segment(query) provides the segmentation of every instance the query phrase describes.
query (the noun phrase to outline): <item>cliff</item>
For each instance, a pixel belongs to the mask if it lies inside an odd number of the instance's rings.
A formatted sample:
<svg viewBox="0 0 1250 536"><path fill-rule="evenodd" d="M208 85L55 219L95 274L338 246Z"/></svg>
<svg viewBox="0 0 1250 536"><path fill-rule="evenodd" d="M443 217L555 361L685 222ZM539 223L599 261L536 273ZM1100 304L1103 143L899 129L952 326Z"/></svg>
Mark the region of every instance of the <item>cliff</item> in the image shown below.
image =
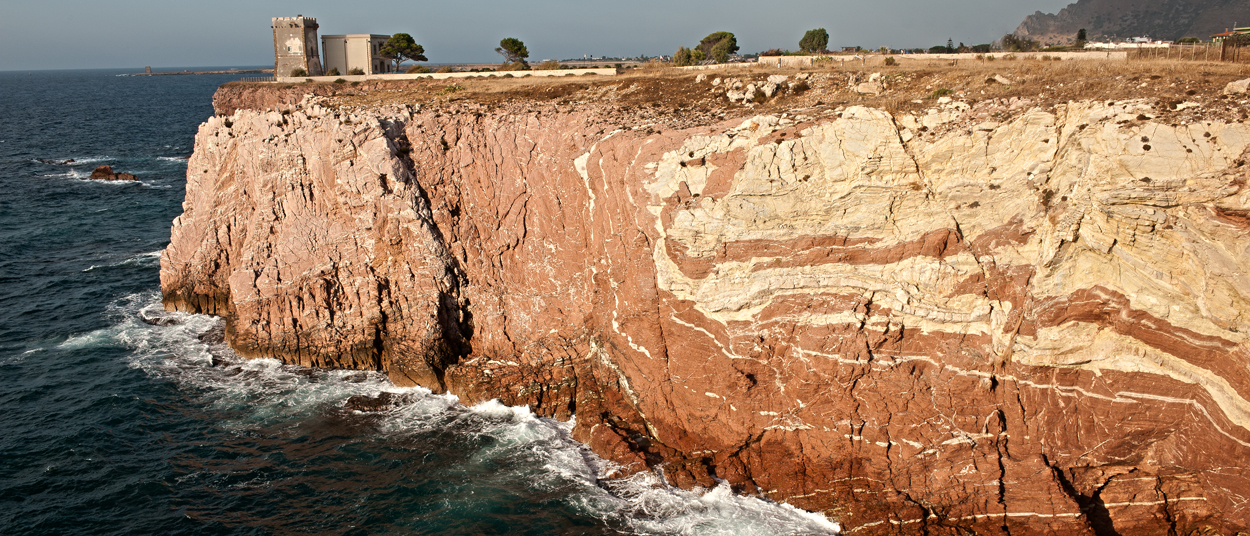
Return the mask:
<svg viewBox="0 0 1250 536"><path fill-rule="evenodd" d="M1235 118L1244 105L1201 95L1188 97L1231 110L1231 119L1143 100L1050 102L988 97L923 102L912 110L858 106L847 92L858 75L837 72L813 76L809 93L761 107L684 105L671 109L628 102L647 79L575 86L526 86L508 95L450 100L454 87L415 86L428 100L385 97L371 104L320 97L277 111L239 107L202 125L188 169L186 201L161 259L162 288L168 308L223 315L237 351L312 366L383 370L398 384L450 391L469 404L493 398L562 420L576 415L575 437L629 472L653 469L685 488L726 480L737 490L820 511L860 534L1157 534L1250 529L1250 481L1241 467L1250 456L1250 281L1247 277L1250 191L1246 186L1250 126ZM670 94L718 96L714 86L691 76L658 81ZM522 97L555 90L551 100Z"/></svg>
<svg viewBox="0 0 1250 536"><path fill-rule="evenodd" d="M1145 36L1163 40L1177 40L1183 37L1196 37L1205 41L1213 34L1226 31L1236 23L1250 22L1250 5L1240 0L1080 0L1067 6L1055 14L1045 14L1039 11L1025 18L1014 33L1033 38L1045 44L1072 44L1079 29L1086 28L1088 38L1092 40L1114 37L1123 38Z"/></svg>

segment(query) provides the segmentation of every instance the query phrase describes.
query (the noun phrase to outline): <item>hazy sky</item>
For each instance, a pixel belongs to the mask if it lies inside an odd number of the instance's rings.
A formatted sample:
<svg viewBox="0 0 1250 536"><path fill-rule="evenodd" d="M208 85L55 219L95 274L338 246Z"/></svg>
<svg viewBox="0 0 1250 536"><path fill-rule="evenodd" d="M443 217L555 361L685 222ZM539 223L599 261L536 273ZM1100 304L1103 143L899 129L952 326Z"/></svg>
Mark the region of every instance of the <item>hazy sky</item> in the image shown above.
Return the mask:
<svg viewBox="0 0 1250 536"><path fill-rule="evenodd" d="M721 0L697 2L648 0L605 2L593 0L534 0L527 2L484 0L421 1L229 0L188 2L173 0L4 0L0 12L0 70L261 65L273 63L270 17L302 15L318 18L321 34L407 32L423 45L431 62L495 62L501 58L492 51L502 37L517 37L526 43L532 59L670 54L680 45L690 46L709 33L722 30L734 32L743 52L756 52L776 47L794 49L805 30L823 26L830 33L830 48L847 46L911 48L945 44L947 38L970 44L989 42L1012 30L1033 11L1055 13L1070 0Z"/></svg>

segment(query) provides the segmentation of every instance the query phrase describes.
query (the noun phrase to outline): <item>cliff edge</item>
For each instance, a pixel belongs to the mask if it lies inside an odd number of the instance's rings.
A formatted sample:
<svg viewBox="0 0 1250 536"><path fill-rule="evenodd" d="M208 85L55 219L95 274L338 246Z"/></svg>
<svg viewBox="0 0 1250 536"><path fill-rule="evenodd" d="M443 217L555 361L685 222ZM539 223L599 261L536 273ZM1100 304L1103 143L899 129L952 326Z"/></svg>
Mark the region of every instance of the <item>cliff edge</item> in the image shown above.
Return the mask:
<svg viewBox="0 0 1250 536"><path fill-rule="evenodd" d="M1250 197L1244 103L1202 95L1185 97L1228 112L1218 117L1156 99L1042 101L995 96L995 86L971 85L963 98L899 102L889 112L853 94L859 74L815 73L806 94L760 106L686 103L667 108L627 101L647 79L515 89L508 97L454 100L456 86L420 87L426 101L359 91L350 102L323 95L268 111L240 104L202 125L188 169L186 200L160 264L166 307L225 316L229 340L241 354L309 365L386 371L395 383L451 391L468 404L493 398L562 420L576 415L575 437L621 466L616 474L653 469L685 488L726 480L737 490L823 512L856 534L1152 534L1250 529L1250 481L1242 467L1250 455L1250 247ZM661 80L672 93L716 100L722 81L687 76ZM903 92L902 78L887 78L888 91Z"/></svg>

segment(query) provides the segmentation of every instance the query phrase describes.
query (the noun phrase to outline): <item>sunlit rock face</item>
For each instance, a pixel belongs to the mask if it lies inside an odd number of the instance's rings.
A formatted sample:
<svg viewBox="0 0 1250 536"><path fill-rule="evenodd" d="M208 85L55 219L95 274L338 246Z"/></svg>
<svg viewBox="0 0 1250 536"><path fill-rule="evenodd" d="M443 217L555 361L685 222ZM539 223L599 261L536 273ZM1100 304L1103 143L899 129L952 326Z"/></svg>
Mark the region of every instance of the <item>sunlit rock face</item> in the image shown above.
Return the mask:
<svg viewBox="0 0 1250 536"><path fill-rule="evenodd" d="M496 398L563 420L576 415L575 436L621 466L618 475L651 468L686 488L726 480L737 490L823 512L859 533L1147 534L1199 529L1244 530L1250 523L1250 483L1241 467L1250 456L1250 304L1250 209L1245 160L1250 131L1244 123L1169 126L1135 119L1137 103L1080 102L926 136L912 134L950 122L960 109L918 118L858 107L825 117L757 116L665 133L629 128L610 105L387 107L350 113L323 108L311 100L284 113L241 109L202 126L189 164L186 202L162 258L162 287L168 308L225 315L229 340L242 354L316 366L383 370L397 383L450 391L467 403Z"/></svg>

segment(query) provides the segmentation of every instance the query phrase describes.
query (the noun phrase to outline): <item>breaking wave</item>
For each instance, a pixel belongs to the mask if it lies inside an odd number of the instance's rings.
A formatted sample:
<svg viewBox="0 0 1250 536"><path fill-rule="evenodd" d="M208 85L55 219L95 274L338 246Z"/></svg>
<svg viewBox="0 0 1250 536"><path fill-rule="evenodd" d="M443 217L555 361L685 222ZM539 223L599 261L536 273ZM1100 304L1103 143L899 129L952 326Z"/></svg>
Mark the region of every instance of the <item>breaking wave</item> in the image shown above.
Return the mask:
<svg viewBox="0 0 1250 536"><path fill-rule="evenodd" d="M435 501L445 533L466 534L481 530L482 515L511 519L554 508L598 526L594 533L694 535L837 534L840 527L822 516L761 499L734 494L726 484L693 492L672 487L652 472L621 479L605 480L611 465L570 436L573 425L534 415L527 407L510 407L493 400L466 408L455 396L434 394L424 388L399 388L377 372L308 369L268 359L242 360L224 343L220 318L164 311L155 292L131 295L110 307L113 326L66 339L60 347L72 349L107 346L126 348L129 365L154 378L174 383L198 406L220 417L214 425L238 436L318 443L313 459L298 460L305 487L339 489L356 472L376 471L378 466L421 469L385 488L423 489L430 484L442 496ZM344 409L351 396L378 397L382 392L402 396L406 403L376 414ZM414 499L401 493L348 489L348 493L365 493L390 509L410 508ZM264 518L243 524L281 527L280 532L307 529L296 522ZM236 475L232 469L232 481L258 482L262 476L269 487L282 480L269 467L264 475ZM214 482L223 477L204 469L180 477L180 481ZM335 423L331 437L293 432L325 422ZM317 473L320 465L335 467L336 476L323 482L308 475ZM386 532L413 525L383 525L377 529ZM243 493L232 487L217 493ZM159 251L135 257L152 259ZM411 481L417 478L431 481L420 485Z"/></svg>

